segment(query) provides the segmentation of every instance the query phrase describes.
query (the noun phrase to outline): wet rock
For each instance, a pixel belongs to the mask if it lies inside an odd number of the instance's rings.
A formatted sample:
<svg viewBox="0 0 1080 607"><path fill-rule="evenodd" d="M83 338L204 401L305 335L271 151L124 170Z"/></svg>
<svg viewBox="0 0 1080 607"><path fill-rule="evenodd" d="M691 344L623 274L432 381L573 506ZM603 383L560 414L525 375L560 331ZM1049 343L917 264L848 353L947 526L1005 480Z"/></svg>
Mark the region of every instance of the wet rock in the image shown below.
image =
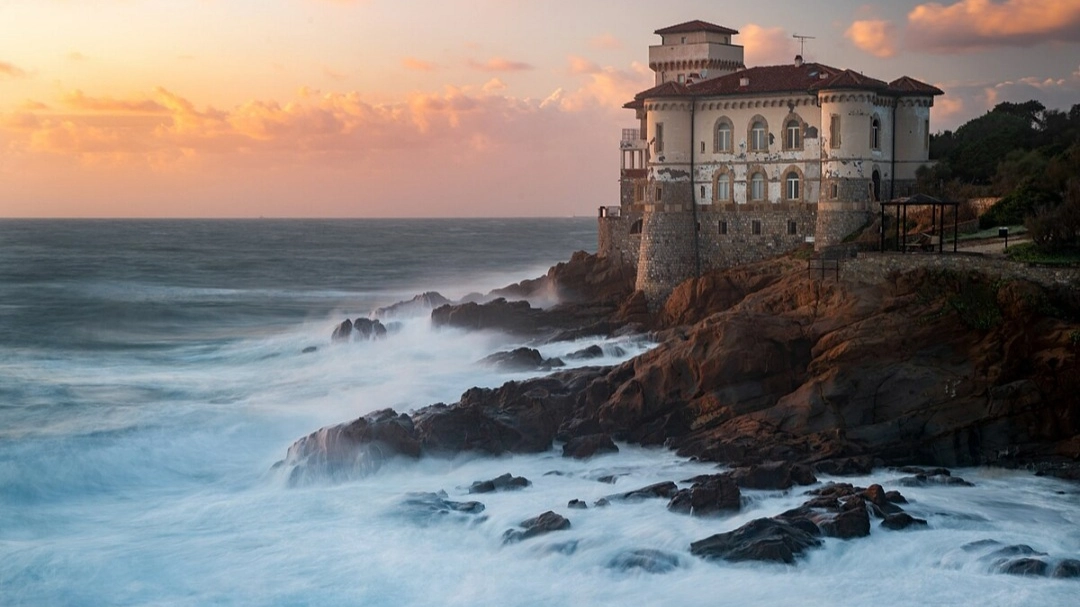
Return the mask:
<svg viewBox="0 0 1080 607"><path fill-rule="evenodd" d="M596 478L596 481L607 484L615 484L618 479L618 475L604 475Z"/></svg>
<svg viewBox="0 0 1080 607"><path fill-rule="evenodd" d="M382 320L390 318L408 318L424 316L429 316L432 310L441 306L452 303L451 301L437 292L432 291L416 295L412 299L395 303L389 306L377 308L372 315L376 318Z"/></svg>
<svg viewBox="0 0 1080 607"><path fill-rule="evenodd" d="M480 364L491 366L502 371L530 371L540 369L544 363L544 359L538 350L532 348L522 347L511 351L499 352L490 355L480 360Z"/></svg>
<svg viewBox="0 0 1080 607"><path fill-rule="evenodd" d="M314 346L309 346L304 348L303 348L301 352L305 354L310 353L316 352L318 347Z"/></svg>
<svg viewBox="0 0 1080 607"><path fill-rule="evenodd" d="M894 504L905 504L909 502L900 492L896 491L887 491L885 494L885 499Z"/></svg>
<svg viewBox="0 0 1080 607"><path fill-rule="evenodd" d="M904 530L912 527L923 528L927 527L927 520L916 518L904 512L887 515L881 523L882 527L892 530Z"/></svg>
<svg viewBox="0 0 1080 607"><path fill-rule="evenodd" d="M821 530L823 535L844 539L864 537L870 534L870 524L869 517L864 500L859 497L853 497L842 503L839 513L831 516L822 516L814 521Z"/></svg>
<svg viewBox="0 0 1080 607"><path fill-rule="evenodd" d="M353 330L353 324L351 320L347 319L340 324L332 331L331 339L333 343L340 343L349 341L351 335Z"/></svg>
<svg viewBox="0 0 1080 607"><path fill-rule="evenodd" d="M497 491L517 490L531 485L531 481L523 477L514 477L509 472L493 479L482 481L476 481L470 487L468 493L475 494L489 493Z"/></svg>
<svg viewBox="0 0 1080 607"><path fill-rule="evenodd" d="M746 489L783 490L791 487L796 483L792 473L793 465L786 462L770 462L757 465L734 469L731 473L732 477L739 486ZM813 479L803 484L811 484L817 480L809 469L803 466L798 466L801 471L795 474L802 480Z"/></svg>
<svg viewBox="0 0 1080 607"><path fill-rule="evenodd" d="M449 500L447 495L443 490L436 493L408 493L396 513L419 523L425 524L447 519L453 515L476 515L481 513L486 509L483 504L475 501L457 502Z"/></svg>
<svg viewBox="0 0 1080 607"><path fill-rule="evenodd" d="M289 449L282 465L291 467L289 482L293 484L324 478L340 480L362 476L378 470L387 459L397 456L417 459L421 453L421 446L411 419L406 415L398 414L391 409L384 409L367 415L351 422L321 429L295 442Z"/></svg>
<svg viewBox="0 0 1080 607"><path fill-rule="evenodd" d="M562 456L578 459L586 459L598 455L610 453L616 453L620 450L608 434L593 434L589 435L571 438L563 447Z"/></svg>
<svg viewBox="0 0 1080 607"><path fill-rule="evenodd" d="M764 518L754 520L733 531L714 535L691 544L691 554L707 559L722 559L732 561L744 561L749 560L778 562L790 564L795 563L795 558L807 550L821 545L821 541L794 525L773 519Z"/></svg>
<svg viewBox="0 0 1080 607"><path fill-rule="evenodd" d="M387 335L387 329L379 320L360 317L353 321L353 332L355 341L359 341L381 339Z"/></svg>
<svg viewBox="0 0 1080 607"><path fill-rule="evenodd" d="M594 502L594 507L606 507L610 505L610 501L606 498L601 498Z"/></svg>
<svg viewBox="0 0 1080 607"><path fill-rule="evenodd" d="M665 498L669 499L675 496L678 491L676 484L670 481L666 481L644 487L615 496L609 496L625 501L633 501L652 498Z"/></svg>
<svg viewBox="0 0 1080 607"><path fill-rule="evenodd" d="M846 458L837 458L816 462L813 466L813 470L819 474L834 476L861 476L869 474L873 471L873 460L868 457L850 457Z"/></svg>
<svg viewBox="0 0 1080 607"><path fill-rule="evenodd" d="M1074 559L1064 559L1056 564L1049 575L1055 578L1080 578L1080 560Z"/></svg>
<svg viewBox="0 0 1080 607"><path fill-rule="evenodd" d="M585 348L566 355L565 358L569 360L585 360L603 357L604 353L603 349L597 345L592 345Z"/></svg>
<svg viewBox="0 0 1080 607"><path fill-rule="evenodd" d="M568 502L567 507L573 509L588 509L587 503L582 500L578 499L573 499Z"/></svg>
<svg viewBox="0 0 1080 607"><path fill-rule="evenodd" d="M1048 564L1040 559L1030 558L1022 558L1009 561L999 567L999 572L1012 575L1033 576L1045 576L1049 569Z"/></svg>
<svg viewBox="0 0 1080 607"><path fill-rule="evenodd" d="M870 504L871 511L879 518L885 518L890 515L901 513L902 509L887 499L886 493L880 484L873 484L861 493L862 497Z"/></svg>
<svg viewBox="0 0 1080 607"><path fill-rule="evenodd" d="M903 466L901 467L893 468L894 471L909 475L934 476L951 476L951 471L945 468L940 467L930 468L925 468L914 466Z"/></svg>
<svg viewBox="0 0 1080 607"><path fill-rule="evenodd" d="M513 543L555 531L568 529L571 525L568 519L552 511L547 511L536 517L527 520L520 523L521 530L510 529L505 532L503 536L504 543Z"/></svg>
<svg viewBox="0 0 1080 607"><path fill-rule="evenodd" d="M741 494L738 486L729 475L723 474L702 478L694 483L691 488L678 490L667 506L670 511L695 516L708 516L737 511L741 508Z"/></svg>
<svg viewBox="0 0 1080 607"><path fill-rule="evenodd" d="M971 487L975 485L959 477L955 477L945 474L935 474L931 475L923 474L916 474L915 476L903 477L896 482L900 485L907 487L921 487L934 485L957 486Z"/></svg>
<svg viewBox="0 0 1080 607"><path fill-rule="evenodd" d="M608 568L626 571L633 569L640 569L649 573L667 573L677 568L680 563L679 557L674 554L652 549L639 549L622 552L610 560L608 564Z"/></svg>

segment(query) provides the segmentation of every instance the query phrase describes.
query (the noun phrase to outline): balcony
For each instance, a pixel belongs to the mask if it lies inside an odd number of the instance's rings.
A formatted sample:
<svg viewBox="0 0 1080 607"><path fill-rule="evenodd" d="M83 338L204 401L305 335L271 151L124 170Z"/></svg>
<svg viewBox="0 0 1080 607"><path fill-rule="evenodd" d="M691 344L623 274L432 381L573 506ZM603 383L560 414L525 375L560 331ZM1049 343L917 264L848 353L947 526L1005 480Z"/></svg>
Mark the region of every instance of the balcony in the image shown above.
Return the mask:
<svg viewBox="0 0 1080 607"><path fill-rule="evenodd" d="M648 151L648 143L640 137L640 130L635 128L622 129L622 136L620 141L621 161L621 168L624 176L626 176L628 171L633 172L644 172L649 158Z"/></svg>

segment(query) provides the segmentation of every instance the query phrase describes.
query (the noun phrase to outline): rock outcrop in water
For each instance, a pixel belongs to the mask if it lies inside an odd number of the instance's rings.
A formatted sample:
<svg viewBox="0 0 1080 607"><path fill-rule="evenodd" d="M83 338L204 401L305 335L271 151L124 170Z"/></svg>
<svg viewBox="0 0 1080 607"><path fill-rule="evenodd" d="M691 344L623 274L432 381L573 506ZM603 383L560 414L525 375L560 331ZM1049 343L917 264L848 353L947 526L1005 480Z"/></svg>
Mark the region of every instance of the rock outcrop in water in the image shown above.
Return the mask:
<svg viewBox="0 0 1080 607"><path fill-rule="evenodd" d="M800 260L780 259L703 276L679 285L650 325L662 341L656 348L616 367L569 370L492 389L471 389L454 405L437 404L416 411L406 452L447 453L474 451L491 454L547 451L553 443L602 434L631 443L668 446L685 455L742 467L777 462L803 465L828 474L863 473L880 464L1015 465L1034 462L1051 472L1074 470L1080 458L1080 347L1080 294L1074 289L1049 290L1024 281L1003 281L982 275L923 270L891 275L875 285L809 280ZM521 283L510 290L533 293L542 288L584 301L589 296L608 312L589 316L593 326L623 327L627 282L611 262L577 254L570 264L557 266L538 283ZM433 314L451 325L481 328L521 323L547 331L571 325L575 314L552 315L521 304L500 302L476 315L463 306L438 308ZM513 322L478 320L496 309L523 315ZM561 286L560 277L572 277L571 286ZM470 321L450 321L459 314Z"/></svg>

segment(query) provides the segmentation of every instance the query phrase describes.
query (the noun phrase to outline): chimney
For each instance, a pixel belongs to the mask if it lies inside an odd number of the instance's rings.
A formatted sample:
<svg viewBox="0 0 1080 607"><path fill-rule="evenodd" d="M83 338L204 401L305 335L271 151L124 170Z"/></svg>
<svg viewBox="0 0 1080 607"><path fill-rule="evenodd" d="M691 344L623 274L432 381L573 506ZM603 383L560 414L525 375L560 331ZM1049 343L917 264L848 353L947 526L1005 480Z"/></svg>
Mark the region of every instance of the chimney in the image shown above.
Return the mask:
<svg viewBox="0 0 1080 607"><path fill-rule="evenodd" d="M749 78L747 77L742 77L739 82L739 86L742 87L748 87L750 82Z"/></svg>
<svg viewBox="0 0 1080 607"><path fill-rule="evenodd" d="M794 61L796 67L801 67L803 64L803 58L801 54L800 55L796 55Z"/></svg>

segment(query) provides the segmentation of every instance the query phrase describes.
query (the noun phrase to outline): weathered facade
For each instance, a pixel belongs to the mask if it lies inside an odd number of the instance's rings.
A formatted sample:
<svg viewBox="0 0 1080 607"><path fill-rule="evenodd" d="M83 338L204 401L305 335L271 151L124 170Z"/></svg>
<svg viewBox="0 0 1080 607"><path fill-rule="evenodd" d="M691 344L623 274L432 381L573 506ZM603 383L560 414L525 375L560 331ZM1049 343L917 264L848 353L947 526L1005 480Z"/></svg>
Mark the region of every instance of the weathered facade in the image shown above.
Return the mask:
<svg viewBox="0 0 1080 607"><path fill-rule="evenodd" d="M868 222L877 201L912 193L916 169L928 161L930 107L941 90L905 76L890 83L795 57L792 64L749 68L743 66L743 48L731 43L737 31L698 20L655 31L663 42L650 48L650 66L656 73L656 86L637 95L626 107L635 111L639 127L623 130L619 207L602 207L599 222L599 253L618 256L637 266L637 286L656 304L679 282L702 271L759 260L813 242L818 249L836 243Z"/></svg>

